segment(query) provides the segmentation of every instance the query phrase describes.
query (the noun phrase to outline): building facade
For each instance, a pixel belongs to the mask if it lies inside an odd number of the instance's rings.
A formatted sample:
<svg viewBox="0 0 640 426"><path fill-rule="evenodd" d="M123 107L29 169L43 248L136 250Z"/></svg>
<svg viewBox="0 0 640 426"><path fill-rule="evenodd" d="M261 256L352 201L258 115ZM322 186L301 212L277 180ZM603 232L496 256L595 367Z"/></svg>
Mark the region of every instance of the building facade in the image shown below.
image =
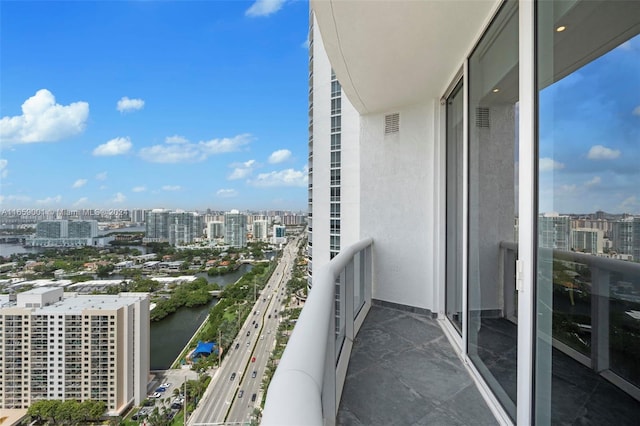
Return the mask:
<svg viewBox="0 0 640 426"><path fill-rule="evenodd" d="M330 286L332 282L315 282L337 251L343 251L356 241L373 239L371 297L376 302L439 317L441 325L500 424L566 424L590 421L594 424L633 424L640 413L640 371L634 366L640 358L640 326L635 312L640 310L640 267L631 262L571 251L569 214L594 212L596 221L608 213L635 217L613 227L614 250L632 251L636 220L640 212L637 194L640 151L638 144L638 98L630 99L628 93L640 93L640 1L568 1L502 0L439 2L429 1L360 2L311 0L310 40L309 263L313 299L315 285ZM602 383L605 393L589 392L571 371L578 371L591 383ZM331 136L341 132L340 162L332 162ZM349 102L356 113L352 119L344 114ZM349 142L344 130L353 124L353 138ZM330 197L340 187L339 204ZM611 410L610 400L625 406ZM335 423L330 410L324 422ZM340 120L335 108L340 98ZM346 212L355 219L347 224Z"/></svg>
<svg viewBox="0 0 640 426"><path fill-rule="evenodd" d="M246 246L247 222L247 216L237 210L232 210L224 214L224 221L225 243L232 247L242 248Z"/></svg>
<svg viewBox="0 0 640 426"><path fill-rule="evenodd" d="M115 296L94 295L90 296L79 296L73 293L64 293L62 288L43 287L18 294L15 302L4 304L0 309L1 362L0 367L3 379L0 383L0 408L27 408L34 401L48 399L68 400L67 399L104 401L109 414L118 415L133 404L140 404L146 397L146 390L149 374L149 301L147 293L125 293Z"/></svg>

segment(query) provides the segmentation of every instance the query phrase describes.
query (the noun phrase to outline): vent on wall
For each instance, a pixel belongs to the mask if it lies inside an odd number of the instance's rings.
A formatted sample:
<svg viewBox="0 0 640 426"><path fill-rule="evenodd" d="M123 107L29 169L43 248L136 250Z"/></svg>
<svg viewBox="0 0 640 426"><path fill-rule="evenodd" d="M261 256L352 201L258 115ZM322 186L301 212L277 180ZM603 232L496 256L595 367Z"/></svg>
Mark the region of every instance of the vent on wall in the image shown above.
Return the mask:
<svg viewBox="0 0 640 426"><path fill-rule="evenodd" d="M485 107L479 107L477 108L476 109L476 127L485 128L489 128L490 126L490 112L489 108Z"/></svg>
<svg viewBox="0 0 640 426"><path fill-rule="evenodd" d="M394 114L389 114L385 116L385 127L384 131L385 135L390 134L398 133L399 131L399 113L392 113Z"/></svg>

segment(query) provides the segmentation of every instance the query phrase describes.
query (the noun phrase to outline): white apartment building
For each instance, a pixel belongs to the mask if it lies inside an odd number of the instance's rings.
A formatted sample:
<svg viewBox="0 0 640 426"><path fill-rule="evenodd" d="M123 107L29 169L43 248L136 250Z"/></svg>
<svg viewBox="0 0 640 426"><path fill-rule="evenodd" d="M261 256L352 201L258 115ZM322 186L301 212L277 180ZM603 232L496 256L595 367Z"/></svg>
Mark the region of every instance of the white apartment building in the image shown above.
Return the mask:
<svg viewBox="0 0 640 426"><path fill-rule="evenodd" d="M253 231L253 239L256 241L266 241L268 234L268 220L254 220L252 225Z"/></svg>
<svg viewBox="0 0 640 426"><path fill-rule="evenodd" d="M213 240L219 238L224 238L224 221L211 221L207 223L207 235L208 239Z"/></svg>
<svg viewBox="0 0 640 426"><path fill-rule="evenodd" d="M603 254L604 240L603 236L604 234L603 230L590 228L578 228L574 229L571 229L571 250L594 254Z"/></svg>
<svg viewBox="0 0 640 426"><path fill-rule="evenodd" d="M569 218L545 216L545 211L640 213L637 202L639 152L638 146L640 75L640 1L542 0L377 1L311 0L309 47L309 271L312 289L267 393L263 424L336 424L347 372L355 369L369 406L373 397L391 409L402 405L403 396L391 393L410 386L387 377L383 387L358 371L367 356L349 359L355 340L386 343L372 335L357 336L363 321L384 322L393 318L367 317L370 307L378 305L435 318L498 424L635 424L640 413L639 323L633 316L638 307L629 308L610 288L624 278L626 293L640 293L640 266L635 263L570 251ZM406 369L405 378L430 384L425 395L408 392L405 399L428 398L438 391L447 392L449 378L442 370L437 381L429 382L420 369ZM417 353L427 329L398 331ZM618 226L627 251L631 250L631 226ZM388 415L399 423L411 414L404 411ZM424 356L425 362L443 356L435 351ZM587 385L596 384L607 391L591 392ZM345 415L359 424L354 411ZM422 424L420 416L405 424ZM450 424L463 424L458 416ZM383 355L392 359L393 348Z"/></svg>
<svg viewBox="0 0 640 426"><path fill-rule="evenodd" d="M247 216L237 210L231 210L230 212L226 212L224 216L224 227L225 237L224 239L225 243L233 247L241 248L246 246L247 222Z"/></svg>
<svg viewBox="0 0 640 426"><path fill-rule="evenodd" d="M104 400L109 415L118 415L133 404L139 404L145 399L149 373L149 301L147 293L123 293L119 295L78 295L74 293L64 293L61 287L44 287L17 294L15 302L3 304L0 308L0 371L2 375L0 382L0 408L27 408L34 401L48 399Z"/></svg>

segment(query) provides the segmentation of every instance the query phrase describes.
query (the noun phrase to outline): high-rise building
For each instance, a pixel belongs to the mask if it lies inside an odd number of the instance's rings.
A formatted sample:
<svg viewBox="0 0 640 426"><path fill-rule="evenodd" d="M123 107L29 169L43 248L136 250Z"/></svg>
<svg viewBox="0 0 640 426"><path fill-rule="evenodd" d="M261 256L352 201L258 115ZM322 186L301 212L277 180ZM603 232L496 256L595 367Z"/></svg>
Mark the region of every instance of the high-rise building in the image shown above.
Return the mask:
<svg viewBox="0 0 640 426"><path fill-rule="evenodd" d="M224 233L224 221L211 221L207 223L207 237L211 240L219 238L224 238L225 234Z"/></svg>
<svg viewBox="0 0 640 426"><path fill-rule="evenodd" d="M191 243L202 236L203 228L203 218L198 213L192 212L177 211L175 212L170 212L168 218L169 226L168 235L169 243L172 245L182 245Z"/></svg>
<svg viewBox="0 0 640 426"><path fill-rule="evenodd" d="M638 175L628 171L638 163L637 134L624 130L637 127L636 103L626 100L640 85L640 2L600 0L323 1L311 0L309 43L309 274L313 285L267 393L262 424L431 424L636 424L640 410L640 355L638 310L640 266L632 262L571 251L570 217L545 214L598 211L596 221L619 217L621 208L637 216ZM613 224L614 251L635 251L635 218ZM483 419L475 408L489 408L491 419ZM585 250L594 242L583 233Z"/></svg>
<svg viewBox="0 0 640 426"><path fill-rule="evenodd" d="M538 229L539 247L568 251L571 247L570 238L570 216L560 215L556 213L548 213L539 216Z"/></svg>
<svg viewBox="0 0 640 426"><path fill-rule="evenodd" d="M241 213L237 210L232 210L224 214L224 221L225 243L232 247L242 248L246 246L247 218L245 214Z"/></svg>
<svg viewBox="0 0 640 426"><path fill-rule="evenodd" d="M163 209L153 209L146 212L145 231L145 236L143 240L145 242L169 242L169 210Z"/></svg>
<svg viewBox="0 0 640 426"><path fill-rule="evenodd" d="M632 255L635 262L640 262L640 217L629 217L627 218L613 222L612 241L612 248L619 254Z"/></svg>
<svg viewBox="0 0 640 426"><path fill-rule="evenodd" d="M98 222L95 220L76 220L74 221L69 221L68 226L68 238L94 238L98 236Z"/></svg>
<svg viewBox="0 0 640 426"><path fill-rule="evenodd" d="M274 225L273 227L272 242L274 244L282 244L286 243L287 239L286 234L286 226L282 225Z"/></svg>
<svg viewBox="0 0 640 426"><path fill-rule="evenodd" d="M147 210L141 209L133 209L131 212L131 221L140 224L145 222L146 218L146 214Z"/></svg>
<svg viewBox="0 0 640 426"><path fill-rule="evenodd" d="M253 220L253 236L254 240L259 241L266 241L268 233L268 220Z"/></svg>
<svg viewBox="0 0 640 426"><path fill-rule="evenodd" d="M602 253L604 246L603 231L599 229L587 228L579 228L575 229L571 229L571 250L593 254Z"/></svg>
<svg viewBox="0 0 640 426"><path fill-rule="evenodd" d="M46 220L37 223L36 228L36 238L68 238L68 220Z"/></svg>
<svg viewBox="0 0 640 426"><path fill-rule="evenodd" d="M119 415L133 403L139 404L146 398L149 373L149 301L147 293L123 293L119 295L77 295L73 293L64 293L62 288L42 287L19 293L14 303L4 303L0 309L0 371L2 375L0 382L0 408L27 408L32 402L43 399L104 401L109 414Z"/></svg>

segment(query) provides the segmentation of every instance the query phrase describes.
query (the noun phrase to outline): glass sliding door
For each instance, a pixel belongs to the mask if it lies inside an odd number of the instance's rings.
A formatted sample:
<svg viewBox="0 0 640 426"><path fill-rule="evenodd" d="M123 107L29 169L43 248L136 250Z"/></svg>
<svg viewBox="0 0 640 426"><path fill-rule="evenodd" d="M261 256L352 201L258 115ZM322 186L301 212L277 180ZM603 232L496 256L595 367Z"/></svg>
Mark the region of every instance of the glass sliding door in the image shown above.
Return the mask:
<svg viewBox="0 0 640 426"><path fill-rule="evenodd" d="M462 262L463 244L462 239L463 235L462 230L464 225L463 218L463 139L464 132L463 123L464 108L463 103L463 84L462 79L455 87L446 101L446 298L446 315L458 332L462 335Z"/></svg>
<svg viewBox="0 0 640 426"><path fill-rule="evenodd" d="M517 126L519 93L518 30L518 1L507 1L503 5L469 58L468 67L469 103L468 107L469 147L468 165L469 169L468 214L469 233L468 238L468 355L510 417L515 420L517 381L517 326L513 321L515 285L515 255L517 247L517 180L518 130Z"/></svg>
<svg viewBox="0 0 640 426"><path fill-rule="evenodd" d="M640 108L640 1L575 1L538 1L536 14L537 54L538 132L536 317L534 413L535 423L541 425L555 424L636 425L640 416L640 282Z"/></svg>

